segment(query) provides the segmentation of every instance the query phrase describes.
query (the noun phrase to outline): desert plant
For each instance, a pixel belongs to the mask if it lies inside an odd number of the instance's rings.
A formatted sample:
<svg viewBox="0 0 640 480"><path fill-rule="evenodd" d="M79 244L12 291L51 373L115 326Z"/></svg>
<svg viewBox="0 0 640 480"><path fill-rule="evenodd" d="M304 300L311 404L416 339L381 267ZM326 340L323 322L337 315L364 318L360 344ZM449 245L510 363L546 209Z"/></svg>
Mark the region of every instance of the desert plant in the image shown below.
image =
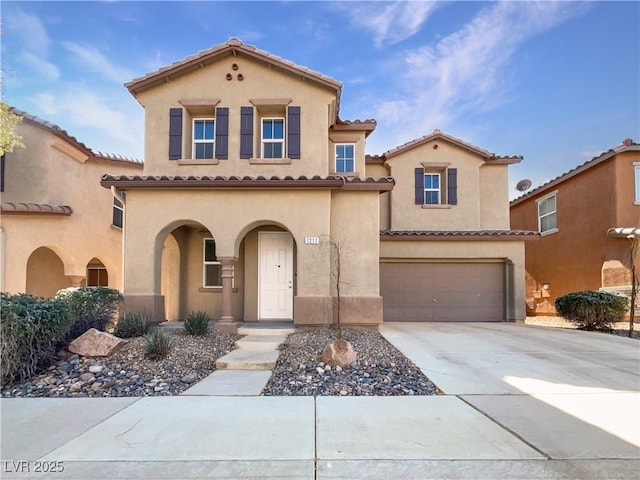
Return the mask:
<svg viewBox="0 0 640 480"><path fill-rule="evenodd" d="M596 330L609 331L615 322L622 320L628 309L628 300L626 296L602 291L581 291L567 294L556 299L555 304L557 313L566 319L575 323L578 328L586 330Z"/></svg>
<svg viewBox="0 0 640 480"><path fill-rule="evenodd" d="M187 334L190 335L203 336L207 334L209 327L210 317L206 312L202 311L192 311L187 314L184 321L184 327Z"/></svg>
<svg viewBox="0 0 640 480"><path fill-rule="evenodd" d="M171 338L160 330L157 329L152 333L145 335L145 356L150 359L155 360L163 358L170 352L172 343Z"/></svg>
<svg viewBox="0 0 640 480"><path fill-rule="evenodd" d="M67 335L71 322L64 307L54 300L38 298L25 294L19 294L13 295L2 293L0 303L0 325L2 332L0 336L0 370L3 382L19 381L31 377L41 369L49 366L56 358L57 345Z"/></svg>
<svg viewBox="0 0 640 480"><path fill-rule="evenodd" d="M150 316L145 310L140 312L127 312L119 319L114 328L114 335L123 338L139 337L148 333L150 328Z"/></svg>
<svg viewBox="0 0 640 480"><path fill-rule="evenodd" d="M56 301L66 309L71 321L73 322L66 336L65 344L81 335L91 328L104 331L109 324L113 322L123 300L122 294L118 290L102 287L89 288L69 288L59 291L56 295Z"/></svg>

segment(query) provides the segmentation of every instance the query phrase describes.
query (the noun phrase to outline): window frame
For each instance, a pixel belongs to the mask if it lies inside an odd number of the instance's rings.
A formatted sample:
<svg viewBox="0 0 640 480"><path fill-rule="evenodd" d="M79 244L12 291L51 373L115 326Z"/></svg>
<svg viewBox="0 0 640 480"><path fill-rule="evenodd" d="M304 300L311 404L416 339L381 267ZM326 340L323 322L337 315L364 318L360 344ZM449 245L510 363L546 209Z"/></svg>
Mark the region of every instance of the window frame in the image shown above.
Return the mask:
<svg viewBox="0 0 640 480"><path fill-rule="evenodd" d="M114 196L113 195L112 218L112 226L116 227L121 229L124 228L124 205L122 201ZM123 200L126 200L126 193L123 191L118 191L118 194L121 195ZM116 223L116 212L120 212L119 213L120 224Z"/></svg>
<svg viewBox="0 0 640 480"><path fill-rule="evenodd" d="M215 129L216 125L216 121L215 117L192 117L191 132L192 145L191 152L191 156L192 160L211 160L215 159L215 147L216 133ZM196 122L206 122L208 121L212 122L212 138L196 139ZM197 145L212 145L211 157L197 157L196 155Z"/></svg>
<svg viewBox="0 0 640 480"><path fill-rule="evenodd" d="M431 206L438 205L442 205L445 203L443 201L445 196L444 194L443 187L442 176L441 172L429 171L425 170L423 174L423 179L424 201L423 205ZM438 180L438 188L431 187L427 187L426 179L428 176L432 177L436 177ZM427 193L433 193L435 192L438 196L438 203L431 203L427 201Z"/></svg>
<svg viewBox="0 0 640 480"><path fill-rule="evenodd" d="M635 194L634 205L640 205L640 162L633 162L635 177Z"/></svg>
<svg viewBox="0 0 640 480"><path fill-rule="evenodd" d="M207 266L220 266L220 274L221 272L221 262L217 260L217 255L213 255L216 260L206 260L206 248L207 242L213 242L214 246L214 253L215 251L215 238L203 238L203 254L202 259L203 267L202 288L210 289L213 288L222 288L222 277L220 276L220 285L207 285Z"/></svg>
<svg viewBox="0 0 640 480"><path fill-rule="evenodd" d="M109 287L108 271L105 266L87 266L86 273L86 287L91 288ZM89 271L98 271L98 285L89 285L89 281L90 277L89 275ZM100 272L104 272L107 281L105 285L100 284L101 275Z"/></svg>
<svg viewBox="0 0 640 480"><path fill-rule="evenodd" d="M352 174L356 172L356 144L348 142L343 142L341 143L335 143L334 147L335 159L334 163L335 173L339 173ZM338 151L339 147L352 147L352 156L350 157L339 158ZM350 159L352 163L352 170L343 169L345 170L340 170L338 166L339 161L343 161L345 166Z"/></svg>
<svg viewBox="0 0 640 480"><path fill-rule="evenodd" d="M286 158L286 117L274 116L266 116L260 118L260 138L261 158L274 159L282 159ZM282 139L264 139L264 127L266 121L275 121L278 120L282 122ZM281 144L281 156L265 156L265 148L266 144Z"/></svg>
<svg viewBox="0 0 640 480"><path fill-rule="evenodd" d="M548 235L558 231L557 211L558 211L557 195L558 191L556 190L545 195L541 197L536 200L537 215L538 221L538 232L542 235ZM541 206L546 202L554 198L554 210L541 216L540 210ZM553 227L543 231L542 228L542 219L552 215L554 216L554 225Z"/></svg>

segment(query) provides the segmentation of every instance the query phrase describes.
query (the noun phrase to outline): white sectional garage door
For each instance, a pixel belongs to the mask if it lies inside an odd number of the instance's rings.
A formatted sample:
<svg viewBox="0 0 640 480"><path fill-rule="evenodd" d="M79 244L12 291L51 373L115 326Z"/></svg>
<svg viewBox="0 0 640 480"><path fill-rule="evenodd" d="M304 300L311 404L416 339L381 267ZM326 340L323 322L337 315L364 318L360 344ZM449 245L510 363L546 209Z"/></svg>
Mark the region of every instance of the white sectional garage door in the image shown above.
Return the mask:
<svg viewBox="0 0 640 480"><path fill-rule="evenodd" d="M503 321L505 317L505 263L390 263L382 262L380 266L381 293L384 304L384 321L405 321L409 322L432 321Z"/></svg>

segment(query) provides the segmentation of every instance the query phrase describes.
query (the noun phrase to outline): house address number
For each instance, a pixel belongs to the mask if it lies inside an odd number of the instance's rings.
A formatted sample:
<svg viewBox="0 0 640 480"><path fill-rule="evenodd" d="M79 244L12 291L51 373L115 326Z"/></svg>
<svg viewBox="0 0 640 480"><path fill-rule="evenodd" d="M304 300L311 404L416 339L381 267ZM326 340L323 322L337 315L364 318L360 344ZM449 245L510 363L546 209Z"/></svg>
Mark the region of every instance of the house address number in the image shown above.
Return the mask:
<svg viewBox="0 0 640 480"><path fill-rule="evenodd" d="M304 239L304 243L308 245L319 245L320 241L319 242L319 237L305 237Z"/></svg>

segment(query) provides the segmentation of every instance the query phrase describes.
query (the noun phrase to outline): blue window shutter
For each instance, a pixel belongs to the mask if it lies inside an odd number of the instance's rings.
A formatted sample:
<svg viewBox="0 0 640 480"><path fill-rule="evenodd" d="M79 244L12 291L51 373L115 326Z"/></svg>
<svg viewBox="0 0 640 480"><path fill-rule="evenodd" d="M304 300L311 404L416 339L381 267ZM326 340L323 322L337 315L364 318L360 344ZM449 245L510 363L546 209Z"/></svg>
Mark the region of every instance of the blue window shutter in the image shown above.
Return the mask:
<svg viewBox="0 0 640 480"><path fill-rule="evenodd" d="M170 108L169 142L169 160L176 160L182 158L182 119L183 113L182 108Z"/></svg>
<svg viewBox="0 0 640 480"><path fill-rule="evenodd" d="M229 109L225 107L216 108L215 126L216 130L215 135L215 159L228 159L228 131Z"/></svg>
<svg viewBox="0 0 640 480"><path fill-rule="evenodd" d="M457 168L449 168L447 171L447 203L450 205L457 205Z"/></svg>
<svg viewBox="0 0 640 480"><path fill-rule="evenodd" d="M415 168L415 204L424 204L424 169L419 167Z"/></svg>
<svg viewBox="0 0 640 480"><path fill-rule="evenodd" d="M288 146L287 150L289 158L296 159L300 159L301 155L300 122L301 107L297 106L289 106L287 110L288 117L287 120L287 142Z"/></svg>
<svg viewBox="0 0 640 480"><path fill-rule="evenodd" d="M252 158L253 154L253 107L241 107L240 143L240 158L245 159Z"/></svg>

